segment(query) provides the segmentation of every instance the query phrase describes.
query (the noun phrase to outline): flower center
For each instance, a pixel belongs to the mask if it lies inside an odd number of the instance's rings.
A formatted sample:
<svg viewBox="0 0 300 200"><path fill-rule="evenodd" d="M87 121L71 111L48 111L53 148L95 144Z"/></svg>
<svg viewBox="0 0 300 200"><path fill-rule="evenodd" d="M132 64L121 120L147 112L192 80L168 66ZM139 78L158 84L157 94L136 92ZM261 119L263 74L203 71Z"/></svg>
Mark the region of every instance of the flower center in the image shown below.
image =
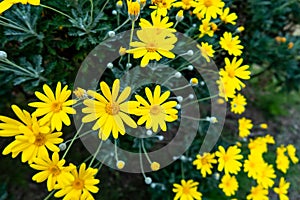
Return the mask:
<svg viewBox="0 0 300 200"><path fill-rule="evenodd" d="M162 108L158 105L152 105L150 109L150 113L154 115L157 115L161 113L162 112Z"/></svg>
<svg viewBox="0 0 300 200"><path fill-rule="evenodd" d="M108 103L105 108L106 112L111 115L115 115L118 114L119 110L120 112L119 104L115 102L110 102L112 103Z"/></svg>
<svg viewBox="0 0 300 200"><path fill-rule="evenodd" d="M183 189L182 193L183 192L185 194L189 194L190 192L190 188L188 186L184 186Z"/></svg>
<svg viewBox="0 0 300 200"><path fill-rule="evenodd" d="M212 0L205 0L204 3L205 7L209 7L213 5L213 4Z"/></svg>
<svg viewBox="0 0 300 200"><path fill-rule="evenodd" d="M52 174L55 176L59 175L60 173L61 172L59 168L55 165L56 166L51 166L49 169L49 170L51 173Z"/></svg>
<svg viewBox="0 0 300 200"><path fill-rule="evenodd" d="M203 165L207 165L208 164L208 160L205 158L204 158L201 160L202 164Z"/></svg>
<svg viewBox="0 0 300 200"><path fill-rule="evenodd" d="M78 178L76 179L75 180L72 185L74 189L78 190L82 190L84 187L84 181Z"/></svg>
<svg viewBox="0 0 300 200"><path fill-rule="evenodd" d="M228 70L228 72L227 72L229 77L232 78L236 77L235 76L235 71L233 70Z"/></svg>
<svg viewBox="0 0 300 200"><path fill-rule="evenodd" d="M52 111L56 113L62 110L62 104L59 102L53 102L51 106Z"/></svg>
<svg viewBox="0 0 300 200"><path fill-rule="evenodd" d="M39 133L35 138L35 140L34 144L37 146L43 146L45 144L46 140L46 138L43 134Z"/></svg>
<svg viewBox="0 0 300 200"><path fill-rule="evenodd" d="M155 52L157 48L156 48L154 43L149 43L146 48L147 51L150 52Z"/></svg>

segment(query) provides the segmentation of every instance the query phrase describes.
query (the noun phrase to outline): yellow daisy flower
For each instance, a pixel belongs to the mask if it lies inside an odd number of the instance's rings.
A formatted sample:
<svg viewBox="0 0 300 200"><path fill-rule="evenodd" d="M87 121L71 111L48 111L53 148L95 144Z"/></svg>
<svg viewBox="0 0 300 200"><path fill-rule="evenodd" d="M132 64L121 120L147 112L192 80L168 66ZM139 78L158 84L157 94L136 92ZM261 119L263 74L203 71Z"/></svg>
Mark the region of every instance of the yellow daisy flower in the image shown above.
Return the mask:
<svg viewBox="0 0 300 200"><path fill-rule="evenodd" d="M253 186L251 187L251 191L249 195L247 195L247 200L269 200L268 195L268 190L262 187L261 185L257 185L256 187Z"/></svg>
<svg viewBox="0 0 300 200"><path fill-rule="evenodd" d="M256 179L257 177L257 172L261 169L264 164L264 162L263 158L261 154L255 154L251 153L248 155L248 159L244 161L244 166L243 164L244 170L244 172L248 172L248 177L251 178Z"/></svg>
<svg viewBox="0 0 300 200"><path fill-rule="evenodd" d="M150 60L154 60L158 61L164 56L168 58L175 58L175 54L170 51L174 48L174 44L176 43L177 39L172 33L173 37L170 37L170 31L167 29L161 29L160 33L157 33L157 30L152 28L148 28L146 29L138 30L137 33L137 37L141 40L139 41L132 42L131 41L130 46L135 48L134 49L130 49L125 52L130 53L131 53L135 59L143 57L141 61L141 67L145 67L149 62Z"/></svg>
<svg viewBox="0 0 300 200"><path fill-rule="evenodd" d="M239 94L235 95L230 103L231 103L231 112L235 113L236 114L241 114L245 111L245 107L247 104L246 99L243 95Z"/></svg>
<svg viewBox="0 0 300 200"><path fill-rule="evenodd" d="M173 184L173 192L176 193L174 200L188 200L186 199L192 200L196 199L197 200L201 200L202 198L202 193L201 193L197 191L199 183L192 180L184 181L186 180L181 180L181 185L179 184Z"/></svg>
<svg viewBox="0 0 300 200"><path fill-rule="evenodd" d="M204 178L206 177L206 173L208 174L212 174L212 170L210 170L214 167L211 165L217 163L217 161L214 157L216 156L214 154L206 153L205 153L201 156L202 155L197 155L196 160L193 161L193 165L196 165L197 170L200 170L201 173Z"/></svg>
<svg viewBox="0 0 300 200"><path fill-rule="evenodd" d="M94 91L88 90L86 93L95 99L87 99L82 103L88 107L82 109L82 112L89 114L82 118L82 123L88 123L97 120L92 129L95 130L99 130L99 138L106 141L112 132L113 137L117 139L119 133L124 136L125 132L124 122L129 126L133 128L138 127L134 121L128 114L133 114L138 106L138 102L134 101L125 101L129 96L131 91L131 87L126 87L119 96L120 86L120 82L118 78L113 82L112 91L111 91L108 85L104 82L100 82L100 88L103 95L100 94Z"/></svg>
<svg viewBox="0 0 300 200"><path fill-rule="evenodd" d="M257 154L262 154L268 151L267 142L265 139L266 138L260 137L255 138L257 139L250 139L248 146L249 149L252 153Z"/></svg>
<svg viewBox="0 0 300 200"><path fill-rule="evenodd" d="M53 190L55 185L59 179L72 180L73 180L73 176L70 173L71 169L72 170L77 168L73 165L71 165L66 167L64 166L65 162L65 159L59 160L59 154L55 151L52 155L52 161L49 157L45 157L39 158L34 159L34 163L29 165L34 169L42 171L40 172L39 172L32 177L32 180L36 181L38 183L45 182L43 181L47 180L47 185L48 191L52 191Z"/></svg>
<svg viewBox="0 0 300 200"><path fill-rule="evenodd" d="M79 171L75 169L71 171L71 173L73 177L73 179L60 179L59 178L58 183L55 187L56 190L60 190L53 195L58 198L64 197L63 200L70 200L68 199L76 200L80 200L85 199L94 200L93 195L92 197L91 193L97 193L100 189L95 185L101 182L97 179L95 179L96 173L97 175L98 170L93 168L86 168L86 164L83 162L80 166Z"/></svg>
<svg viewBox="0 0 300 200"><path fill-rule="evenodd" d="M68 86L65 86L62 90L61 85L61 84L62 83L58 82L56 88L55 95L52 91L49 86L45 84L43 88L45 94L43 94L39 92L35 92L36 97L42 101L43 102L35 102L29 103L29 106L37 108L35 112L33 113L38 117L43 116L40 120L41 124L45 124L50 122L52 130L57 129L55 130L61 131L62 127L62 123L64 123L68 127L71 123L69 116L66 114L76 114L76 110L70 107L71 106L77 102L74 100L66 100L70 97L71 93L71 90L67 90Z"/></svg>
<svg viewBox="0 0 300 200"><path fill-rule="evenodd" d="M170 31L171 32L176 32L176 29L170 27L174 26L173 25L173 22L167 22L169 21L169 17L161 17L159 14L158 16L154 10L151 14L151 17L152 23L145 19L141 18L140 21L139 26L143 29L152 28L156 28L158 31L159 34L161 30L166 30L166 29Z"/></svg>
<svg viewBox="0 0 300 200"><path fill-rule="evenodd" d="M249 66L250 65L245 65L241 66L243 60L241 57L238 61L237 58L238 57L234 57L231 63L227 56L225 59L225 69L221 69L219 73L222 78L223 76L223 79L228 79L234 87L238 90L240 90L245 87L245 85L240 79L246 80L250 79L250 74L252 73L248 70Z"/></svg>
<svg viewBox="0 0 300 200"><path fill-rule="evenodd" d="M219 163L218 167L218 171L225 171L225 174L231 173L236 174L240 171L242 164L237 160L241 160L243 157L241 154L240 156L241 150L235 145L233 146L228 147L227 151L226 152L223 146L219 146L218 149L220 150L215 153L215 154L218 158L218 163Z"/></svg>
<svg viewBox="0 0 300 200"><path fill-rule="evenodd" d="M166 16L168 12L168 10L170 10L175 0L152 0L152 4L154 4L154 5L149 7L152 9L155 9L157 13L157 15Z"/></svg>
<svg viewBox="0 0 300 200"><path fill-rule="evenodd" d="M24 4L28 4L36 6L40 5L40 0L12 0L14 1L10 0L3 0L0 4L0 14L7 10L15 4L20 3Z"/></svg>
<svg viewBox="0 0 300 200"><path fill-rule="evenodd" d="M219 185L219 188L222 189L226 196L230 196L234 195L236 191L237 191L239 186L237 180L235 176L231 176L228 174L226 174L222 177L221 182Z"/></svg>
<svg viewBox="0 0 300 200"><path fill-rule="evenodd" d="M296 148L291 144L290 143L287 147L287 151L290 158L293 163L295 164L299 162L299 160L296 155Z"/></svg>
<svg viewBox="0 0 300 200"><path fill-rule="evenodd" d="M2 123L0 123L0 135L2 137L8 137L15 136L21 134L21 132L19 129L20 126L24 125L28 127L29 128L31 128L32 124L32 118L30 114L30 113L25 110L21 110L18 106L14 105L11 106L11 107L15 114L19 119L19 121L5 116L0 116L0 122L2 121Z"/></svg>
<svg viewBox="0 0 300 200"><path fill-rule="evenodd" d="M148 129L152 128L153 132L157 132L159 126L163 130L161 131L166 131L167 129L166 122L172 122L176 120L177 120L178 116L177 115L178 111L174 108L177 104L177 102L176 101L172 101L164 102L169 98L170 94L170 91L166 91L161 96L161 88L158 84L154 90L153 95L151 91L148 87L145 88L145 92L148 99L149 103L142 97L139 95L135 95L136 100L142 105L139 108L139 112L135 115L141 116L136 124L140 125L146 122L146 128Z"/></svg>
<svg viewBox="0 0 300 200"><path fill-rule="evenodd" d="M226 101L228 101L228 98L234 98L235 94L236 93L235 88L233 84L228 77L220 77L220 79L215 82L218 84L219 96L225 98Z"/></svg>
<svg viewBox="0 0 300 200"><path fill-rule="evenodd" d="M201 47L198 43L197 46L200 50L201 54L206 60L208 62L210 62L210 58L209 57L213 58L214 55L213 55L215 52L212 47L212 45L209 45L207 42L203 43L205 42L201 42Z"/></svg>
<svg viewBox="0 0 300 200"><path fill-rule="evenodd" d="M253 127L252 120L248 119L247 119L244 117L238 120L239 126L239 136L242 138L244 138L250 135L250 131L252 128Z"/></svg>
<svg viewBox="0 0 300 200"><path fill-rule="evenodd" d="M199 38L205 37L203 36L207 35L210 37L213 37L214 33L214 32L212 28L212 23L209 22L209 19L205 18L207 19L205 19L201 21L202 23L199 27L199 28L200 33Z"/></svg>
<svg viewBox="0 0 300 200"><path fill-rule="evenodd" d="M277 147L276 154L277 154L276 161L276 168L284 173L286 173L289 168L289 164L290 162L287 156L285 155L286 149L284 146L280 146L282 147Z"/></svg>
<svg viewBox="0 0 300 200"><path fill-rule="evenodd" d="M236 14L237 13L230 13L229 15L230 10L229 8L225 8L222 12L222 15L221 13L220 18L225 24L230 23L233 25L237 24L236 23L235 20L238 18Z"/></svg>
<svg viewBox="0 0 300 200"><path fill-rule="evenodd" d="M257 176L257 183L261 185L265 188L272 187L274 184L274 180L272 180L276 178L275 171L273 167L273 165L269 165L266 163L265 162L259 171L258 169Z"/></svg>
<svg viewBox="0 0 300 200"><path fill-rule="evenodd" d="M180 7L185 10L189 10L190 9L192 5L191 5L193 1L194 0L180 0L180 1L173 3L173 7Z"/></svg>
<svg viewBox="0 0 300 200"><path fill-rule="evenodd" d="M241 49L245 48L241 45L240 44L239 36L232 37L232 33L228 32L226 32L222 35L224 36L220 38L220 42L221 48L227 51L228 51L229 55L240 56L242 53Z"/></svg>
<svg viewBox="0 0 300 200"><path fill-rule="evenodd" d="M274 191L277 195L278 193L279 199L280 200L289 200L289 197L287 196L289 187L290 187L290 183L285 181L284 177L281 177L280 179L279 186L274 188Z"/></svg>
<svg viewBox="0 0 300 200"><path fill-rule="evenodd" d="M49 156L47 149L53 152L59 152L60 149L55 145L63 142L63 139L59 138L62 134L62 132L58 132L52 133L49 127L43 126L45 127L40 127L38 123L35 118L31 129L25 126L20 126L19 128L22 134L15 136L15 140L11 143L4 149L3 154L6 155L12 152L12 157L15 158L19 153L23 153L21 158L22 162L27 162L32 163L35 158L44 158Z"/></svg>
<svg viewBox="0 0 300 200"><path fill-rule="evenodd" d="M194 14L199 13L204 16L204 14L206 18L210 20L212 17L213 19L217 18L217 14L219 14L219 16L222 12L222 8L226 5L225 4L222 0L199 0L191 3L194 8L195 6L195 9L193 11Z"/></svg>

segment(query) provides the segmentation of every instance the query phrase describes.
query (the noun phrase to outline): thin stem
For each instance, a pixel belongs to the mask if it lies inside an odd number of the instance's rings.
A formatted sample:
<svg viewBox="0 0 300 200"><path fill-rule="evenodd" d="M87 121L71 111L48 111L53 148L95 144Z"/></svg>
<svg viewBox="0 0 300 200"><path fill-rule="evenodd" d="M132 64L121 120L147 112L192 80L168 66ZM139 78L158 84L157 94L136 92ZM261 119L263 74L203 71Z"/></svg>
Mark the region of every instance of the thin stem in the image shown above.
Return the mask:
<svg viewBox="0 0 300 200"><path fill-rule="evenodd" d="M179 22L180 21L176 21L176 22L173 28L175 29Z"/></svg>
<svg viewBox="0 0 300 200"><path fill-rule="evenodd" d="M199 99L196 100L188 103L182 106L182 108L183 108L189 105L199 102L211 99L215 98L219 96L219 94L218 94L211 96Z"/></svg>
<svg viewBox="0 0 300 200"><path fill-rule="evenodd" d="M100 11L101 14L104 10L106 6L110 0L107 0Z"/></svg>
<svg viewBox="0 0 300 200"><path fill-rule="evenodd" d="M110 156L108 155L106 156L105 156L102 162L99 163L101 163L99 167L98 168L98 172L99 172L107 158ZM98 165L98 164L97 163L97 165ZM96 167L96 166L95 165L95 167Z"/></svg>
<svg viewBox="0 0 300 200"><path fill-rule="evenodd" d="M190 84L187 84L187 85L180 87L172 89L172 91L176 91L179 90L184 89L190 86Z"/></svg>
<svg viewBox="0 0 300 200"><path fill-rule="evenodd" d="M143 167L142 156L141 147L141 143L139 146L139 151L140 165L143 177L146 178L146 177Z"/></svg>
<svg viewBox="0 0 300 200"><path fill-rule="evenodd" d="M92 160L91 161L89 165L89 167L91 167L93 163L101 148L103 141L102 139L94 155Z"/></svg>
<svg viewBox="0 0 300 200"><path fill-rule="evenodd" d="M90 19L91 17L90 21L90 25L91 25L93 21L93 17L94 7L93 0L90 0L91 6L91 11L90 9L91 14L90 12Z"/></svg>
<svg viewBox="0 0 300 200"><path fill-rule="evenodd" d="M55 190L51 191L44 199L45 200L47 200L54 194Z"/></svg>
<svg viewBox="0 0 300 200"><path fill-rule="evenodd" d="M192 117L188 116L181 115L181 118L192 119L190 120L201 121L209 121L207 119L199 118Z"/></svg>
<svg viewBox="0 0 300 200"><path fill-rule="evenodd" d="M181 160L181 173L182 179L185 179L184 171L183 162Z"/></svg>
<svg viewBox="0 0 300 200"><path fill-rule="evenodd" d="M14 63L7 59L3 59L5 60L1 60L4 62L17 68L22 71L28 73L26 74L32 75L33 73L29 71ZM34 77L36 77L35 75Z"/></svg>
<svg viewBox="0 0 300 200"><path fill-rule="evenodd" d="M64 159L70 149L72 145L76 139L78 135L83 127L84 123L82 123L80 127L76 133L68 147L63 156L62 159Z"/></svg>
<svg viewBox="0 0 300 200"><path fill-rule="evenodd" d="M144 145L144 141L142 138L141 141L143 152L144 152L147 159L150 164L152 163L151 159L149 157Z"/></svg>
<svg viewBox="0 0 300 200"><path fill-rule="evenodd" d="M76 140L84 136L85 136L94 131L95 130L90 130L86 132L81 134L81 135L75 138L75 140ZM68 143L72 141L73 139L74 138L71 139L66 141L65 143Z"/></svg>
<svg viewBox="0 0 300 200"><path fill-rule="evenodd" d="M134 26L135 22L136 21L132 20L131 32L130 37L129 48L127 49L131 49L130 43L132 42L133 36ZM130 63L130 54L128 54L128 63Z"/></svg>
<svg viewBox="0 0 300 200"><path fill-rule="evenodd" d="M74 20L72 17L64 13L63 12L49 6L42 4L40 4L40 6L51 10L56 12L70 19Z"/></svg>
<svg viewBox="0 0 300 200"><path fill-rule="evenodd" d="M119 26L115 29L113 31L115 32L119 30L121 28L127 23L129 23L127 22L131 20L129 19L128 17L126 21L125 21Z"/></svg>

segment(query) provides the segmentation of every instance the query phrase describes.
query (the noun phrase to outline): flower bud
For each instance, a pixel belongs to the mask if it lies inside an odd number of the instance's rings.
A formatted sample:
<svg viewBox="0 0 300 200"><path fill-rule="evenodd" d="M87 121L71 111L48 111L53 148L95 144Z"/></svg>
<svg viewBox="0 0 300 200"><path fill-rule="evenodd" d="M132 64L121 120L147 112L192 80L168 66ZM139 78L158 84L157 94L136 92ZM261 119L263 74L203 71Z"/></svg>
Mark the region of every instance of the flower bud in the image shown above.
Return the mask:
<svg viewBox="0 0 300 200"><path fill-rule="evenodd" d="M152 171L158 171L160 168L160 164L157 162L153 162L152 161L151 166Z"/></svg>

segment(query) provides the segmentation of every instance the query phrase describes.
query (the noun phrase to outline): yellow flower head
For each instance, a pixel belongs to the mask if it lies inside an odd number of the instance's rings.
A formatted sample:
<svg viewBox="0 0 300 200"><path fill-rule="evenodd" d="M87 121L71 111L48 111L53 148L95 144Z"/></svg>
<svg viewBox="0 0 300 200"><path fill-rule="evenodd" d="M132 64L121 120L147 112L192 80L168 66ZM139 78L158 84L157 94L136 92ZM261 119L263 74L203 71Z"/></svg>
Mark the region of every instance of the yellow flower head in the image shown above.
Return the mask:
<svg viewBox="0 0 300 200"><path fill-rule="evenodd" d="M222 35L224 36L220 38L220 42L221 48L227 51L228 51L229 55L240 56L242 53L241 49L245 48L241 45L240 44L239 36L232 37L232 33L228 32L226 32Z"/></svg>
<svg viewBox="0 0 300 200"><path fill-rule="evenodd" d="M288 158L285 154L285 153L287 150L287 148L282 145L279 147L277 147L276 152L277 155L276 160L276 168L280 170L284 173L286 173L289 168L289 164L290 162Z"/></svg>
<svg viewBox="0 0 300 200"><path fill-rule="evenodd" d="M154 60L158 61L164 56L168 58L175 58L175 54L170 51L174 48L174 44L176 43L177 39L174 34L171 38L170 35L170 31L167 29L162 29L159 34L156 29L151 28L147 28L147 29L138 30L137 32L137 36L140 40L141 41L132 42L131 41L130 46L135 48L125 51L128 53L133 54L133 58L139 58L143 57L141 61L141 67L145 67L149 62L150 60Z"/></svg>
<svg viewBox="0 0 300 200"><path fill-rule="evenodd" d="M253 127L252 120L248 119L247 120L244 116L243 118L239 119L238 124L239 122L239 136L242 138L246 137L250 135L250 131L252 128Z"/></svg>
<svg viewBox="0 0 300 200"><path fill-rule="evenodd" d="M195 6L195 9L193 11L194 14L199 13L204 16L209 20L212 18L214 19L217 18L217 14L219 14L219 16L222 12L222 8L226 5L225 4L222 0L198 0L197 2L193 2L191 3L194 8Z"/></svg>
<svg viewBox="0 0 300 200"><path fill-rule="evenodd" d="M152 2L153 6L150 6L151 9L155 9L157 14L157 15L166 16L168 12L168 10L170 10L173 5L172 5L175 0L152 0Z"/></svg>
<svg viewBox="0 0 300 200"><path fill-rule="evenodd" d="M118 0L116 4L117 8L121 8L123 5L123 1L122 0Z"/></svg>
<svg viewBox="0 0 300 200"><path fill-rule="evenodd" d="M289 42L288 45L288 49L292 49L294 47L294 43L293 42Z"/></svg>
<svg viewBox="0 0 300 200"><path fill-rule="evenodd" d="M247 200L269 200L268 194L268 190L264 188L260 185L255 186L257 187L252 186L251 189L251 191L249 195L247 195Z"/></svg>
<svg viewBox="0 0 300 200"><path fill-rule="evenodd" d="M239 32L239 33L244 31L245 30L244 26L241 26L237 28L237 32Z"/></svg>
<svg viewBox="0 0 300 200"><path fill-rule="evenodd" d="M229 8L225 8L220 16L220 18L225 24L230 23L233 25L237 24L236 23L235 20L238 18L236 14L237 13L230 13L229 15L230 10Z"/></svg>
<svg viewBox="0 0 300 200"><path fill-rule="evenodd" d="M203 43L205 42L201 42L201 47L198 43L197 46L200 50L201 54L206 60L208 62L210 62L210 58L209 57L213 58L214 55L213 55L215 52L212 47L212 45L209 45L207 42Z"/></svg>
<svg viewBox="0 0 300 200"><path fill-rule="evenodd" d="M237 96L236 94L230 103L231 105L231 112L235 113L236 114L241 114L245 111L245 107L247 104L246 99L243 95L239 94L237 94Z"/></svg>
<svg viewBox="0 0 300 200"><path fill-rule="evenodd" d="M95 99L87 99L82 103L87 107L82 109L82 112L87 114L82 120L83 124L97 120L92 129L95 130L99 130L99 138L106 141L112 132L113 138L118 138L118 134L124 135L125 131L124 122L129 126L133 128L138 127L134 121L128 114L132 114L137 111L135 109L138 107L139 103L134 101L126 101L130 94L131 88L127 86L119 96L120 84L119 78L113 82L112 91L111 91L108 85L104 82L100 82L100 88L103 95L91 90L88 90L87 94Z"/></svg>
<svg viewBox="0 0 300 200"><path fill-rule="evenodd" d="M132 2L132 0L127 0L127 2L128 14L131 20L136 21L138 19L140 12L140 3L138 1Z"/></svg>
<svg viewBox="0 0 300 200"><path fill-rule="evenodd" d="M170 91L166 91L161 96L161 88L158 84L154 90L153 95L151 91L148 87L145 88L145 92L148 99L148 102L142 97L139 95L134 95L137 100L141 105L139 108L139 113L136 115L141 116L136 124L140 125L146 122L146 128L148 129L152 128L153 132L157 132L159 126L163 130L161 131L166 131L167 129L166 122L172 122L176 120L177 120L178 116L177 117L178 112L179 111L174 108L177 104L178 103L175 101L170 101L166 102L170 95Z"/></svg>
<svg viewBox="0 0 300 200"><path fill-rule="evenodd" d="M248 155L248 159L244 161L244 172L248 172L248 177L256 179L257 178L257 174L260 169L261 169L264 164L264 161L262 155L260 154L250 153L252 154Z"/></svg>
<svg viewBox="0 0 300 200"><path fill-rule="evenodd" d="M215 153L218 158L218 171L220 171L224 170L225 172L225 174L231 173L236 174L240 171L242 164L237 160L240 160L244 157L240 154L241 152L241 150L235 145L233 146L228 147L227 151L226 152L223 146L219 146L218 149L218 150L220 150Z"/></svg>
<svg viewBox="0 0 300 200"><path fill-rule="evenodd" d="M295 164L299 162L299 160L296 155L296 148L291 144L290 143L287 147L287 151L290 158L293 163Z"/></svg>
<svg viewBox="0 0 300 200"><path fill-rule="evenodd" d="M152 22L151 24L148 20L141 18L140 21L139 26L143 29L147 29L152 28L156 29L157 33L158 34L159 34L164 31L169 31L171 36L172 36L171 33L177 31L173 28L170 28L173 26L173 22L167 22L169 21L169 17L163 17L159 15L158 16L154 10L151 14L151 18Z"/></svg>
<svg viewBox="0 0 300 200"><path fill-rule="evenodd" d="M257 183L263 186L263 188L268 188L273 186L274 184L274 179L276 178L275 171L273 167L273 165L269 165L266 163L263 164L263 165L257 173Z"/></svg>
<svg viewBox="0 0 300 200"><path fill-rule="evenodd" d="M98 170L93 168L86 168L86 164L84 163L80 165L79 172L75 169L71 171L72 179L59 179L57 184L54 189L59 190L55 193L54 197L60 198L64 196L64 199L70 199L74 200L87 199L94 200L93 195L92 197L91 193L97 193L99 190L97 186L94 186L99 183L99 179L95 179L96 173L97 175Z"/></svg>
<svg viewBox="0 0 300 200"><path fill-rule="evenodd" d="M227 102L228 100L228 98L233 98L235 95L235 87L231 81L228 77L220 77L220 79L215 82L218 84L219 94L220 97L224 97Z"/></svg>
<svg viewBox="0 0 300 200"><path fill-rule="evenodd" d="M219 185L219 188L222 189L226 196L230 196L234 195L236 191L237 191L239 186L237 180L235 176L231 176L228 174L226 174L222 177L221 182Z"/></svg>
<svg viewBox="0 0 300 200"><path fill-rule="evenodd" d="M250 74L252 73L248 70L249 66L247 65L240 66L242 65L243 60L241 57L238 61L237 58L238 57L234 57L231 63L227 56L225 59L225 69L221 69L219 73L222 78L223 76L223 79L228 79L234 87L235 89L240 90L245 87L245 85L240 79L246 80L250 79Z"/></svg>
<svg viewBox="0 0 300 200"><path fill-rule="evenodd" d="M151 166L152 171L158 171L160 168L160 164L157 162L153 162L152 161Z"/></svg>
<svg viewBox="0 0 300 200"><path fill-rule="evenodd" d="M176 17L176 21L180 22L181 21L184 19L184 15L183 10L181 10L177 12Z"/></svg>
<svg viewBox="0 0 300 200"><path fill-rule="evenodd" d="M15 140L11 143L4 149L3 154L6 155L12 152L12 157L15 158L19 153L23 153L21 158L22 162L27 162L32 163L35 158L44 158L49 156L47 149L51 150L53 152L58 152L60 149L55 145L62 143L63 139L59 138L62 134L61 132L57 132L53 133L51 132L49 127L45 126L41 127L35 118L33 122L31 129L23 125L19 127L20 131L23 134L15 136Z"/></svg>
<svg viewBox="0 0 300 200"><path fill-rule="evenodd" d="M265 129L269 128L267 127L269 126L265 123L261 123L263 124L260 124L260 128Z"/></svg>
<svg viewBox="0 0 300 200"><path fill-rule="evenodd" d="M284 177L281 177L280 179L279 186L274 188L274 192L277 194L278 194L280 200L289 200L289 197L287 196L289 187L290 187L290 183L285 181Z"/></svg>
<svg viewBox="0 0 300 200"><path fill-rule="evenodd" d="M192 200L196 199L197 200L201 200L202 198L202 193L201 193L197 191L199 183L192 180L184 181L186 180L181 180L181 185L176 183L173 184L173 192L176 193L174 200L185 200L189 199Z"/></svg>
<svg viewBox="0 0 300 200"><path fill-rule="evenodd" d="M185 10L189 10L191 7L191 3L194 1L192 0L180 0L182 1L178 1L174 3L173 2L173 7L180 7Z"/></svg>
<svg viewBox="0 0 300 200"><path fill-rule="evenodd" d="M34 163L29 165L34 169L42 171L40 172L39 172L32 177L32 181L33 180L39 183L43 182L47 179L47 185L48 191L49 191L53 190L55 185L59 179L68 180L72 180L73 176L69 173L72 170L77 168L73 165L71 165L66 167L64 166L65 162L65 159L59 160L59 154L55 151L52 155L52 159L48 158L50 157L46 157L38 158L34 159Z"/></svg>
<svg viewBox="0 0 300 200"><path fill-rule="evenodd" d="M248 147L252 153L259 154L260 154L264 153L268 151L267 142L265 138L261 137L257 137L257 138L253 140L254 139L250 139L250 141L248 145Z"/></svg>
<svg viewBox="0 0 300 200"><path fill-rule="evenodd" d="M125 48L121 46L119 50L119 55L122 56L126 54L126 48Z"/></svg>
<svg viewBox="0 0 300 200"><path fill-rule="evenodd" d="M119 169L123 169L125 165L125 162L121 160L118 160L116 164L117 168Z"/></svg>
<svg viewBox="0 0 300 200"><path fill-rule="evenodd" d="M83 89L79 87L77 87L76 90L73 91L74 94L77 98L82 99L86 99L88 96L86 90Z"/></svg>
<svg viewBox="0 0 300 200"><path fill-rule="evenodd" d="M197 155L196 160L193 161L193 165L196 165L197 170L200 170L201 173L204 178L206 177L206 174L212 174L212 168L213 168L212 164L216 164L217 162L217 160L215 158L215 154L205 153L201 156L202 155Z"/></svg>
<svg viewBox="0 0 300 200"><path fill-rule="evenodd" d="M21 110L18 106L14 105L11 106L11 107L15 114L19 119L20 121L4 116L0 116L0 136L3 137L8 137L15 136L21 134L21 132L19 129L20 126L24 125L31 129L32 125L32 118L30 114L30 113L25 110Z"/></svg>
<svg viewBox="0 0 300 200"><path fill-rule="evenodd" d="M41 124L45 124L50 122L52 131L53 130L55 129L59 131L62 129L62 123L64 123L68 127L71 123L69 116L66 114L75 114L76 110L70 107L71 106L77 102L74 100L66 100L70 97L71 93L71 90L67 90L68 86L65 86L62 90L61 85L59 81L56 88L55 93L55 95L52 91L49 86L45 84L43 87L45 94L43 94L39 92L35 92L36 97L42 101L43 102L37 102L29 103L29 106L37 108L35 112L34 113L37 117L42 116L43 116L40 120Z"/></svg>
<svg viewBox="0 0 300 200"><path fill-rule="evenodd" d="M212 23L209 22L209 19L205 18L205 19L201 21L202 23L199 28L200 33L199 38L201 38L206 35L210 36L208 37L213 37L214 33L214 30L212 30Z"/></svg>

